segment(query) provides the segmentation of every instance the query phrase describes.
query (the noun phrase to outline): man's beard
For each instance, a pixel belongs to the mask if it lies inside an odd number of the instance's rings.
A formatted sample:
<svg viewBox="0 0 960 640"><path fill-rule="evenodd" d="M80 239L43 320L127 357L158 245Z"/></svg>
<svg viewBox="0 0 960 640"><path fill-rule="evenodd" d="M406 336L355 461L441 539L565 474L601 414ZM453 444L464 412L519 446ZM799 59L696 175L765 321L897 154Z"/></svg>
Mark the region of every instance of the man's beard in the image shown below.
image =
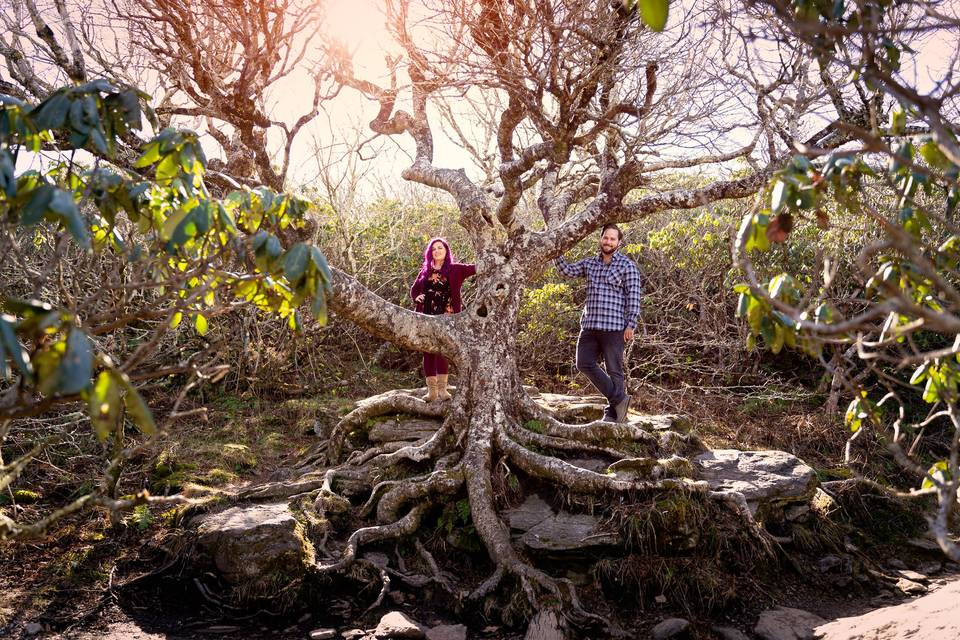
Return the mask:
<svg viewBox="0 0 960 640"><path fill-rule="evenodd" d="M601 245L600 249L602 254L607 255L611 255L616 251L616 247L610 248L609 249Z"/></svg>

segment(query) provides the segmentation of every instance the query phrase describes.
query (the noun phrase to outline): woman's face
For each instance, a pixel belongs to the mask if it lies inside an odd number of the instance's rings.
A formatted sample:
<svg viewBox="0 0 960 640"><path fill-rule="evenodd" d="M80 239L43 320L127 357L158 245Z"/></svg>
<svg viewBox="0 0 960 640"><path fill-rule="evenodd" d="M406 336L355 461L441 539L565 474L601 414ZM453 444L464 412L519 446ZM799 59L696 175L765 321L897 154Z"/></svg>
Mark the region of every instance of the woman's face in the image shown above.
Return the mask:
<svg viewBox="0 0 960 640"><path fill-rule="evenodd" d="M445 246L440 242L435 242L431 249L431 255L434 262L440 264L444 262L447 252Z"/></svg>

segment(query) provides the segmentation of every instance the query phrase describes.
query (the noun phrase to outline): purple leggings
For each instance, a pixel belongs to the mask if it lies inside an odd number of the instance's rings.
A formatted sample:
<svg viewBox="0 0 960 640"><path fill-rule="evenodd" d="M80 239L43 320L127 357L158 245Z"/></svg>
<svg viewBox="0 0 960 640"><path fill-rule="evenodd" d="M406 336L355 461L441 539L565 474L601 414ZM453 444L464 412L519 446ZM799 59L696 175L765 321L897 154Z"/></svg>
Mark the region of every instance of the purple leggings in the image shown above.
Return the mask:
<svg viewBox="0 0 960 640"><path fill-rule="evenodd" d="M449 370L447 360L439 354L435 353L423 353L423 368L425 376L428 377L447 374Z"/></svg>

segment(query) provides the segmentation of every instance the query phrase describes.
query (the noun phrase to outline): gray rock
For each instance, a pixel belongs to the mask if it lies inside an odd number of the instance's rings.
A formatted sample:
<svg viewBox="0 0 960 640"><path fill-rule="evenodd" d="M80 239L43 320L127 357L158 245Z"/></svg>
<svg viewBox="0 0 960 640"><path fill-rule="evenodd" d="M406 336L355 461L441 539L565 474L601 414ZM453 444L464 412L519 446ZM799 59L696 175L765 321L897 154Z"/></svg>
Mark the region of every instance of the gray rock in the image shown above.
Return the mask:
<svg viewBox="0 0 960 640"><path fill-rule="evenodd" d="M334 638L336 635L336 630L331 628L325 629L317 629L310 632L309 636L310 640L328 640Z"/></svg>
<svg viewBox="0 0 960 640"><path fill-rule="evenodd" d="M890 558L886 563L890 568L898 570L907 570L907 565L903 561L897 558Z"/></svg>
<svg viewBox="0 0 960 640"><path fill-rule="evenodd" d="M912 538L906 542L909 545L916 548L928 551L939 551L940 549L939 545L934 541L927 538Z"/></svg>
<svg viewBox="0 0 960 640"><path fill-rule="evenodd" d="M536 614L529 624L523 640L567 640L568 636L566 622L554 609L543 609Z"/></svg>
<svg viewBox="0 0 960 640"><path fill-rule="evenodd" d="M737 629L732 627L716 626L711 629L723 640L750 640L744 633Z"/></svg>
<svg viewBox="0 0 960 640"><path fill-rule="evenodd" d="M399 640L404 639L419 640L425 638L425 634L423 628L417 623L409 618L401 612L394 611L388 613L382 617L376 628L373 632L373 637L379 640Z"/></svg>
<svg viewBox="0 0 960 640"><path fill-rule="evenodd" d="M922 564L918 567L918 571L923 574L928 575L934 575L940 572L943 568L943 564L939 562L929 562Z"/></svg>
<svg viewBox="0 0 960 640"><path fill-rule="evenodd" d="M463 625L440 625L427 630L426 635L426 640L466 640L467 636L467 627Z"/></svg>
<svg viewBox="0 0 960 640"><path fill-rule="evenodd" d="M907 569L898 571L899 575L902 577L915 582L924 583L928 581L928 577L922 573L921 573Z"/></svg>
<svg viewBox="0 0 960 640"><path fill-rule="evenodd" d="M369 551L362 554L361 558L370 562L378 568L386 568L389 564L389 556L384 553L372 551Z"/></svg>
<svg viewBox="0 0 960 640"><path fill-rule="evenodd" d="M794 522L803 522L809 519L809 515L811 510L809 505L804 504L799 505L794 505L785 509L785 517L787 521Z"/></svg>
<svg viewBox="0 0 960 640"><path fill-rule="evenodd" d="M738 492L744 495L752 512L756 513L769 506L778 506L790 503L808 502L816 492L818 481L814 470L792 455L782 451L743 451L729 449L708 451L693 458L693 462L700 472L701 477L716 491Z"/></svg>
<svg viewBox="0 0 960 640"><path fill-rule="evenodd" d="M927 591L927 587L917 582L915 582L906 578L900 578L895 585L897 589L906 594L911 595L916 595L924 593Z"/></svg>
<svg viewBox="0 0 960 640"><path fill-rule="evenodd" d="M615 474L618 479L629 481L643 481L668 477L678 477L695 478L697 474L696 470L686 458L674 455L669 458L660 459L648 458L626 458L615 462L609 466L609 471Z"/></svg>
<svg viewBox="0 0 960 640"><path fill-rule="evenodd" d="M25 625L24 630L27 635L36 635L42 632L44 628L42 624L35 622L30 622Z"/></svg>
<svg viewBox="0 0 960 640"><path fill-rule="evenodd" d="M243 587L242 592L252 597L268 595L303 575L307 565L314 561L314 549L305 536L301 526L286 503L240 505L218 513L203 515L194 520L198 535L197 544L212 557L217 568L229 583Z"/></svg>
<svg viewBox="0 0 960 640"><path fill-rule="evenodd" d="M686 434L691 432L692 428L692 424L689 419L683 416L670 414L664 414L662 415L631 415L627 418L629 423L639 426L649 431L663 431L670 430Z"/></svg>
<svg viewBox="0 0 960 640"><path fill-rule="evenodd" d="M621 543L621 537L614 533L597 531L601 521L598 517L587 514L571 514L561 512L553 517L545 520L526 533L521 538L521 543L532 550L561 552L615 546Z"/></svg>
<svg viewBox="0 0 960 640"><path fill-rule="evenodd" d="M617 534L598 531L601 519L589 514L572 514L562 511L555 514L550 506L537 496L531 494L523 504L506 512L506 516L511 528L523 532L520 542L533 551L560 552L619 545L621 539Z"/></svg>
<svg viewBox="0 0 960 640"><path fill-rule="evenodd" d="M359 629L351 629L342 632L341 635L345 640L358 640L366 635L366 631Z"/></svg>
<svg viewBox="0 0 960 640"><path fill-rule="evenodd" d="M561 394L541 393L537 400L543 406L553 413L557 419L567 422L587 422L601 419L607 402L603 396L577 396Z"/></svg>
<svg viewBox="0 0 960 640"><path fill-rule="evenodd" d="M511 528L521 531L528 531L544 520L555 515L551 507L543 500L538 496L534 494L528 496L524 502L520 505L507 511L505 515L508 522Z"/></svg>
<svg viewBox="0 0 960 640"><path fill-rule="evenodd" d="M960 638L960 618L957 614L957 603L960 599L960 582L954 582L918 598L903 601L895 606L885 606L860 616L837 619L816 629L817 637L826 640L900 640L913 639L917 640L952 639Z"/></svg>
<svg viewBox="0 0 960 640"><path fill-rule="evenodd" d="M605 474L610 464L609 461L596 458L577 458L566 460L569 464L598 473Z"/></svg>
<svg viewBox="0 0 960 640"><path fill-rule="evenodd" d="M753 632L764 640L812 640L814 636L814 628L827 622L815 614L802 610L784 607L779 607L775 609L766 611L760 615Z"/></svg>
<svg viewBox="0 0 960 640"><path fill-rule="evenodd" d="M653 627L651 632L653 640L664 640L686 636L690 626L690 621L680 618L668 618Z"/></svg>
<svg viewBox="0 0 960 640"><path fill-rule="evenodd" d="M829 554L816 561L815 566L818 571L822 573L827 573L843 565L843 560L840 556L833 554Z"/></svg>
<svg viewBox="0 0 960 640"><path fill-rule="evenodd" d="M536 402L549 411L558 419L565 422L587 422L601 419L608 401L602 395L580 396L563 394L541 393L533 398ZM677 430L685 433L690 430L690 423L684 417L676 415L642 415L634 413L628 413L627 421L648 431Z"/></svg>
<svg viewBox="0 0 960 640"><path fill-rule="evenodd" d="M417 420L396 418L376 422L368 432L368 439L372 442L378 443L402 441L414 441L432 436L440 426L440 422L429 420Z"/></svg>
<svg viewBox="0 0 960 640"><path fill-rule="evenodd" d="M944 565L945 570L951 573L960 573L960 564L949 562Z"/></svg>

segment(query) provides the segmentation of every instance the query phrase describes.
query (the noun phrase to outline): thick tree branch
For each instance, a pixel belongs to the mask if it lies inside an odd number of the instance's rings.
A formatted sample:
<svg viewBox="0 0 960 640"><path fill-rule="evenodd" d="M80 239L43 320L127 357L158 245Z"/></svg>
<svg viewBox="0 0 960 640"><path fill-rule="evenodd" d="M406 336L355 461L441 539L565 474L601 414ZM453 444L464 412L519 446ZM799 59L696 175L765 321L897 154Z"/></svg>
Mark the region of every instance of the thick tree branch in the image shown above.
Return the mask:
<svg viewBox="0 0 960 640"><path fill-rule="evenodd" d="M330 296L330 305L337 314L350 320L375 335L407 349L429 352L440 352L455 359L459 353L459 346L452 328L454 316L431 316L411 311L390 303L372 292L349 275L335 268L331 268L333 279L333 291Z"/></svg>
<svg viewBox="0 0 960 640"><path fill-rule="evenodd" d="M725 199L737 199L753 195L769 178L774 169L770 168L738 179L716 181L706 187L691 189L680 189L648 195L627 204L620 204L612 194L602 192L580 213L552 229L539 233L526 248L531 254L530 264L541 264L568 250L604 222L625 222L637 220L662 211L678 209L691 209Z"/></svg>

